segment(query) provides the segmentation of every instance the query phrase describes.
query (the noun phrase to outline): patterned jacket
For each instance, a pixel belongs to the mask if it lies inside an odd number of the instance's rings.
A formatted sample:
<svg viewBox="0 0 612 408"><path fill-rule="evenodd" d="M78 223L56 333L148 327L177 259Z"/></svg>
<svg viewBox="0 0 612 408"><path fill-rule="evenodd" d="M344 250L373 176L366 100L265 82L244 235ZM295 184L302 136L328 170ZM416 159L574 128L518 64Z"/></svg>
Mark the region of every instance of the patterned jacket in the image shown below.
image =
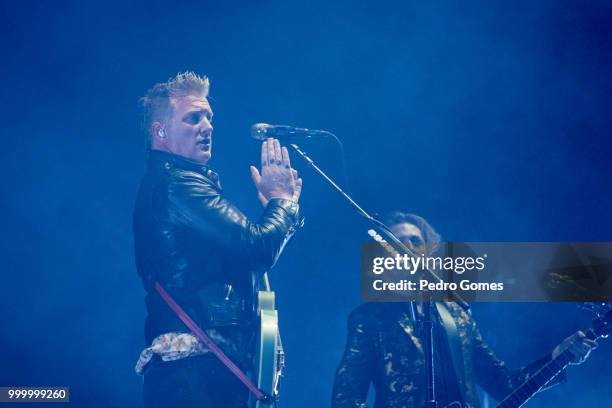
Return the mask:
<svg viewBox="0 0 612 408"><path fill-rule="evenodd" d="M348 336L345 351L336 373L332 399L332 408L353 408L364 407L369 386L373 383L376 393L375 408L419 408L424 406L426 386L425 377L425 361L420 330L409 317L406 303L369 303L360 306L351 313L348 320ZM437 317L434 329L434 340L437 352L435 365L438 407L465 407L476 408L480 406L476 389L476 383L497 400L501 400L550 359L550 354L519 370L512 372L493 353L483 339L474 320L455 303L447 303L443 306L449 312L456 324L459 347L463 364L457 370L453 366L447 334ZM564 379L565 373L561 372L550 384L555 384ZM451 405L456 401L462 405Z"/></svg>

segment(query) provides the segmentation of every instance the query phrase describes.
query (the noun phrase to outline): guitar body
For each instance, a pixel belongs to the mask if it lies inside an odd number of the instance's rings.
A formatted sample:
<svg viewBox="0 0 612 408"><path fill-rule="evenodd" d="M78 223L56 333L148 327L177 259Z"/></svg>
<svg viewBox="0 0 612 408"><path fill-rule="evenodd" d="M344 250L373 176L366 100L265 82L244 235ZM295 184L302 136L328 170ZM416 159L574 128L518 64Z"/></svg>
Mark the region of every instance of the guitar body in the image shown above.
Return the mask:
<svg viewBox="0 0 612 408"><path fill-rule="evenodd" d="M284 355L280 341L278 326L278 313L275 307L275 293L269 289L267 282L267 276L265 276L264 281L268 290L260 290L258 293L258 306L259 326L257 336L257 342L255 366L257 377L257 385L259 389L274 397L278 397L278 391L280 378L284 364ZM255 406L257 408L265 408L273 406L258 400Z"/></svg>

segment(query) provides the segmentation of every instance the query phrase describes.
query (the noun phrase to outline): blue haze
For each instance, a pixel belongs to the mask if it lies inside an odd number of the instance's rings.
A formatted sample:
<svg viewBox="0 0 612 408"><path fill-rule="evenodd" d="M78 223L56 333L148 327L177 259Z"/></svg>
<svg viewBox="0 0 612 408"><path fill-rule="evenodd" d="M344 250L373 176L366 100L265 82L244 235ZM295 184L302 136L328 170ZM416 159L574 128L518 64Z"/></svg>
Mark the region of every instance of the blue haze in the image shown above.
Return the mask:
<svg viewBox="0 0 612 408"><path fill-rule="evenodd" d="M259 145L247 136L254 121L330 129L344 140L350 191L372 213L402 208L424 215L447 240L484 241L612 241L611 141L612 83L612 4L604 1L423 2L275 1L247 2L156 2L2 1L2 37L1 160L6 172L0 187L2 207L0 325L0 385L70 385L74 407L140 407L141 382L132 369L143 344L144 302L132 255L131 214L137 185L144 166L137 100L149 86L186 69L210 75L215 124L212 165L220 172L227 195L254 219L260 212L247 167L257 161ZM308 221L270 276L277 294L288 363L281 404L283 408L328 407L333 375L344 346L346 314L358 304L358 250L368 228L315 174L294 157L304 181L302 206ZM513 368L550 351L561 339L589 323L591 316L569 304L477 304L473 309L487 340ZM568 383L536 397L528 407L609 406L612 402L612 345L605 342L586 364L570 369ZM311 141L302 147L345 186L336 145Z"/></svg>

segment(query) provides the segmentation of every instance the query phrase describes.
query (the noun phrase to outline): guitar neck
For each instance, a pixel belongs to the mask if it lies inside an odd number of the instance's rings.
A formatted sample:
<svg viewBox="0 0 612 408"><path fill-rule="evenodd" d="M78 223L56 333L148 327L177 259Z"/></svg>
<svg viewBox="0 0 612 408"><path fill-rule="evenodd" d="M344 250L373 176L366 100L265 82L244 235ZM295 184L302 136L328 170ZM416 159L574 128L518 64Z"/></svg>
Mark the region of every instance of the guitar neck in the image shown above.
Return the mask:
<svg viewBox="0 0 612 408"><path fill-rule="evenodd" d="M261 282L264 291L271 291L271 289L267 272L264 272L262 278Z"/></svg>
<svg viewBox="0 0 612 408"><path fill-rule="evenodd" d="M571 362L571 353L567 350L554 359L547 363L534 374L525 382L498 404L496 408L516 408L520 407L524 404L543 387L547 384L561 371Z"/></svg>

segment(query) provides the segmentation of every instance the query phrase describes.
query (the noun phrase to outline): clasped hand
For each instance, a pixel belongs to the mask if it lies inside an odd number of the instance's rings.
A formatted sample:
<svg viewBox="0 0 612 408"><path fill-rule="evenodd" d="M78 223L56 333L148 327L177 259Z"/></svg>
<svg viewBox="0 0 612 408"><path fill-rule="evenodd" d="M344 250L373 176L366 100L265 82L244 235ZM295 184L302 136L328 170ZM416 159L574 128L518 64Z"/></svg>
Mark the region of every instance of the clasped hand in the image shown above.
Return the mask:
<svg viewBox="0 0 612 408"><path fill-rule="evenodd" d="M258 197L264 208L270 199L277 198L289 200L297 203L301 194L302 184L302 179L298 177L297 170L291 168L289 153L286 147L282 147L277 139L269 138L262 143L261 154L261 172L254 166L250 166L251 176L258 192Z"/></svg>

